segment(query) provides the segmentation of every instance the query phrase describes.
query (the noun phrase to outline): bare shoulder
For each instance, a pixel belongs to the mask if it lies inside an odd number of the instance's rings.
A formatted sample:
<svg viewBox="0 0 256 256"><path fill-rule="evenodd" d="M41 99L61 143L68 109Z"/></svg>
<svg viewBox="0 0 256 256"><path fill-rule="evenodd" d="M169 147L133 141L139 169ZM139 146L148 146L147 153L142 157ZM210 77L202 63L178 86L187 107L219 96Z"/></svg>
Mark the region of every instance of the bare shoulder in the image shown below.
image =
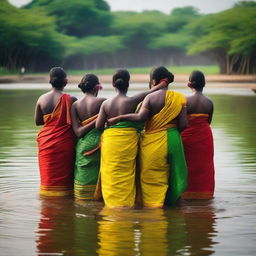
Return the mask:
<svg viewBox="0 0 256 256"><path fill-rule="evenodd" d="M145 98L146 100L146 98L150 100L150 99L154 99L160 96L165 95L167 91L165 90L157 90L159 91L152 92L152 93L147 95Z"/></svg>
<svg viewBox="0 0 256 256"><path fill-rule="evenodd" d="M99 103L102 103L106 101L108 99L104 98L97 98Z"/></svg>
<svg viewBox="0 0 256 256"><path fill-rule="evenodd" d="M77 101L78 99L74 96L70 95L71 103L73 103Z"/></svg>
<svg viewBox="0 0 256 256"><path fill-rule="evenodd" d="M209 103L213 105L213 101L208 97L204 95L206 99Z"/></svg>
<svg viewBox="0 0 256 256"><path fill-rule="evenodd" d="M81 100L80 98L78 101L77 99L74 103L73 101L72 108L77 108L77 107L79 104Z"/></svg>
<svg viewBox="0 0 256 256"><path fill-rule="evenodd" d="M43 94L40 96L39 97L37 101L38 105L39 104L44 101L50 96L51 92L46 92L48 93Z"/></svg>
<svg viewBox="0 0 256 256"><path fill-rule="evenodd" d="M111 104L113 100L114 99L107 99L103 101L102 106L107 106Z"/></svg>

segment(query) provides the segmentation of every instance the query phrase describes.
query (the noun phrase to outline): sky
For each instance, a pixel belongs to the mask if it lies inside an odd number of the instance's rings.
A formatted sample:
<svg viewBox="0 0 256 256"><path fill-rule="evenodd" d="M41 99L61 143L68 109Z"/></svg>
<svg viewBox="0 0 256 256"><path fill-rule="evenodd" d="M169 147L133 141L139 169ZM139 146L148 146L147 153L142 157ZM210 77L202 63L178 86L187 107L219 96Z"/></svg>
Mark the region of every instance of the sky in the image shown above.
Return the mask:
<svg viewBox="0 0 256 256"><path fill-rule="evenodd" d="M201 13L215 13L227 9L231 8L235 3L239 2L239 0L105 0L110 6L112 11L127 10L136 11L140 12L144 10L158 10L163 12L169 14L172 9L177 7L192 6L198 8ZM19 7L31 1L32 0L9 0L9 2L18 7Z"/></svg>

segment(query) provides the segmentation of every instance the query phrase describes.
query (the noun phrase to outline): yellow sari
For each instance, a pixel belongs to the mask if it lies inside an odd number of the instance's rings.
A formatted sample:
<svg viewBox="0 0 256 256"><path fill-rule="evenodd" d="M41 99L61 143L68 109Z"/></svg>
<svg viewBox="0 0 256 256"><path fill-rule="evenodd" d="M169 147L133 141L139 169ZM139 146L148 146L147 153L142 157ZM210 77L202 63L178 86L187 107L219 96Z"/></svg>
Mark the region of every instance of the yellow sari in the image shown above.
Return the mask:
<svg viewBox="0 0 256 256"><path fill-rule="evenodd" d="M102 136L101 151L101 163L100 170L102 186L102 194L106 207L112 208L117 207L133 207L135 202L135 195L136 191L135 186L135 178L136 158L138 151L138 143L140 134L141 124L133 122L121 122L105 130Z"/></svg>
<svg viewBox="0 0 256 256"><path fill-rule="evenodd" d="M163 207L168 187L169 172L168 153L168 145L167 130L170 128L176 127L175 119L181 111L182 107L186 104L186 100L183 94L173 91L166 91L165 105L160 112L156 114L149 120L145 123L145 131L141 139L139 155L140 169L140 176L142 195L142 199L144 207Z"/></svg>

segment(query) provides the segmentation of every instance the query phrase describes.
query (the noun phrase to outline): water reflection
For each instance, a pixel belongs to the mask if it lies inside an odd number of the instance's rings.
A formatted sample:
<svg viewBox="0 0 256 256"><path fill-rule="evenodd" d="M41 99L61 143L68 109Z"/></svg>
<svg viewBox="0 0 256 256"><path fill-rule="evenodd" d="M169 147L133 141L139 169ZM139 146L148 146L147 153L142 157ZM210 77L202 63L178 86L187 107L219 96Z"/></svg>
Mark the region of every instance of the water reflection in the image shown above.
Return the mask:
<svg viewBox="0 0 256 256"><path fill-rule="evenodd" d="M73 199L63 198L41 198L41 209L40 213L41 215L38 227L38 231L37 233L38 237L36 241L37 245L37 251L39 256L46 255L72 255L73 253L75 241L75 218L74 203Z"/></svg>
<svg viewBox="0 0 256 256"><path fill-rule="evenodd" d="M186 207L184 207L183 212L185 222L186 236L186 242L185 251L190 254L188 255L205 256L212 255L214 252L213 246L216 244L215 238L217 234L215 219L215 213L216 209L211 205L211 201L201 202L202 201L191 200L186 203Z"/></svg>
<svg viewBox="0 0 256 256"><path fill-rule="evenodd" d="M23 256L36 255L71 255L81 256L108 255L212 255L256 255L255 244L256 208L255 179L256 163L255 159L256 101L255 95L245 94L241 95L221 94L221 88L218 93L209 95L215 103L215 112L213 122L213 131L215 139L216 188L215 200L203 203L197 201L187 202L180 207L169 209L117 211L102 210L102 204L74 202L73 199L38 199L39 181L37 159L37 146L35 141L38 128L34 127L33 118L34 107L37 97L44 92L37 90L8 90L0 92L0 223L0 255L18 255ZM82 96L79 91L70 92L78 97ZM107 96L112 96L110 90Z"/></svg>
<svg viewBox="0 0 256 256"><path fill-rule="evenodd" d="M123 210L103 209L100 213L101 219L98 223L98 227L99 247L98 254L102 256L111 255L109 256L120 255L159 255L163 256L168 255L188 255L207 256L214 253L213 246L215 244L214 237L216 236L214 208L207 202L203 203L199 202L197 207L194 201L191 207L187 201L186 205L181 208L164 210L165 209L131 210Z"/></svg>
<svg viewBox="0 0 256 256"><path fill-rule="evenodd" d="M168 225L167 218L163 209L143 210L126 210L106 209L104 208L100 213L102 219L98 222L99 228L98 226L99 247L98 254L101 256L111 255L109 256L120 255L168 255L168 246L167 233Z"/></svg>

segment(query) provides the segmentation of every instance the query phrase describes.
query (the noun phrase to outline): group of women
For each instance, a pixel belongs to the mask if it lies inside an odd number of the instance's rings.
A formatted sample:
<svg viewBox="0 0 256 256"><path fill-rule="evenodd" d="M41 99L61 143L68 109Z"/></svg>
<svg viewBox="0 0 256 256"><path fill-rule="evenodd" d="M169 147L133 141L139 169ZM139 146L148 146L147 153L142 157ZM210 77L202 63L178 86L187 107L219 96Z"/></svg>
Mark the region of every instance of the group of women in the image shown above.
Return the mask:
<svg viewBox="0 0 256 256"><path fill-rule="evenodd" d="M186 199L208 199L213 197L214 185L213 140L210 126L213 110L213 104L202 92L205 85L204 73L195 70L190 76L188 85L194 94L186 99L181 93L168 89L168 85L173 82L175 76L164 67L160 66L152 69L150 76L150 90L129 97L126 95L129 87L130 73L124 69L117 70L113 76L112 84L116 91L116 96L109 100L97 97L99 91L102 87L97 76L93 74L85 75L78 86L85 95L79 100L62 92L67 83L66 73L63 69L58 67L51 69L50 74L51 91L41 96L36 104L35 119L37 125L45 125L38 134L39 162L41 179L40 194L47 196L61 196L73 194L73 185L76 199L97 200L103 198L105 205L110 208L123 207L134 207L136 203L145 207L156 208L174 204L180 196Z"/></svg>

